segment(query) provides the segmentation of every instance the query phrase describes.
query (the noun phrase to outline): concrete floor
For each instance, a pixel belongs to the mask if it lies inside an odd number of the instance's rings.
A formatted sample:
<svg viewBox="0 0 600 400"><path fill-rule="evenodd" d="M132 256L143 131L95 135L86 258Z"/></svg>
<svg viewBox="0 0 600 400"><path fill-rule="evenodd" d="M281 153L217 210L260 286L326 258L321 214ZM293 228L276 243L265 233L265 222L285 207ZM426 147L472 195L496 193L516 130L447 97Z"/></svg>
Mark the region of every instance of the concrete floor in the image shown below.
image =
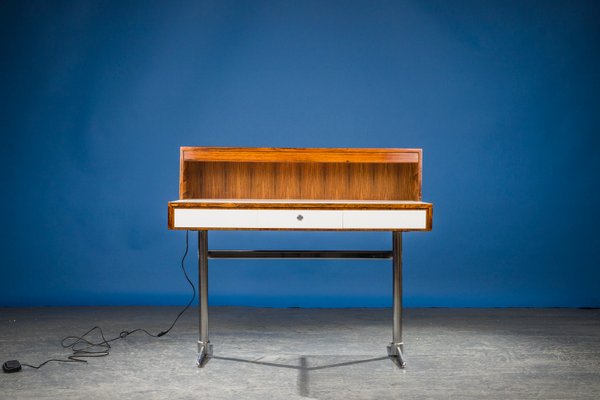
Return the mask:
<svg viewBox="0 0 600 400"><path fill-rule="evenodd" d="M405 338L408 367L400 371L386 356L386 347L391 335L391 311L387 309L275 309L232 307L211 307L211 339L216 353L204 369L196 369L197 309L189 310L170 334L158 339L138 334L114 343L109 357L90 359L88 364L49 364L38 371L26 368L20 373L0 375L0 399L197 399L287 399L304 398L327 399L535 399L600 399L600 310L548 309L408 309L405 314ZM108 337L115 337L121 330L142 327L156 333L168 326L179 308L165 307L91 307L72 308L0 309L0 362L12 359L34 364L54 357L63 358L67 353L59 346L62 336L82 334L95 325L101 326Z"/></svg>

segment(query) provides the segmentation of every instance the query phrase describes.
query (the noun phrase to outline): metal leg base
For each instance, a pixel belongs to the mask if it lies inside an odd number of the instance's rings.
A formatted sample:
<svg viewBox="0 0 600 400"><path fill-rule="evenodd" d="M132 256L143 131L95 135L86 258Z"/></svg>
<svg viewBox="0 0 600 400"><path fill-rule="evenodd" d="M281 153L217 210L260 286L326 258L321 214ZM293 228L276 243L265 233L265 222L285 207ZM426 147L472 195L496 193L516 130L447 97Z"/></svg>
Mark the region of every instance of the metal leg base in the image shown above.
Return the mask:
<svg viewBox="0 0 600 400"><path fill-rule="evenodd" d="M405 368L406 364L405 359L403 353L403 343L396 343L392 342L387 348L388 350L388 354L392 359L393 362L400 368Z"/></svg>
<svg viewBox="0 0 600 400"><path fill-rule="evenodd" d="M213 354L213 347L211 343L209 342L205 344L204 342L198 341L198 350L197 361L196 363L199 368L203 368L212 356Z"/></svg>

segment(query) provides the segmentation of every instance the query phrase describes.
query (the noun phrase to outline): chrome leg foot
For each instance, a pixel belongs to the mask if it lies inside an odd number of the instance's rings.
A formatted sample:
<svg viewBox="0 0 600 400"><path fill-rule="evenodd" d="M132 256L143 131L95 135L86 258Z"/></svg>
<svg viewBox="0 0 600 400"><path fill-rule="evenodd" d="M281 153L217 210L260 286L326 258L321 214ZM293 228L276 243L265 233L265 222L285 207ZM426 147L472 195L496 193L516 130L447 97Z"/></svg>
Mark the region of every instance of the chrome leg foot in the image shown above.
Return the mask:
<svg viewBox="0 0 600 400"><path fill-rule="evenodd" d="M197 361L196 363L199 368L203 368L212 356L213 354L213 349L212 344L199 341L198 344L198 350Z"/></svg>
<svg viewBox="0 0 600 400"><path fill-rule="evenodd" d="M403 352L403 343L393 343L392 341L388 347L388 354L392 359L393 362L400 368L405 368L406 364Z"/></svg>

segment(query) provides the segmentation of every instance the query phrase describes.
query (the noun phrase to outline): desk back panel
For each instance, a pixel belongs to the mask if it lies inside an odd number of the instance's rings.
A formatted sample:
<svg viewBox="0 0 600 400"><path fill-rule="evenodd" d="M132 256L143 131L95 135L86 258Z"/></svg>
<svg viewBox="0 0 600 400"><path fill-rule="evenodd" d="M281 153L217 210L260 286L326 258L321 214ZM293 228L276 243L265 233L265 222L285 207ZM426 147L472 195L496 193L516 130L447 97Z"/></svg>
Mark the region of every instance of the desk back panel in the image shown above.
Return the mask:
<svg viewBox="0 0 600 400"><path fill-rule="evenodd" d="M180 199L298 199L321 200L421 200L421 184L422 154L419 149L302 149L182 147L180 165Z"/></svg>

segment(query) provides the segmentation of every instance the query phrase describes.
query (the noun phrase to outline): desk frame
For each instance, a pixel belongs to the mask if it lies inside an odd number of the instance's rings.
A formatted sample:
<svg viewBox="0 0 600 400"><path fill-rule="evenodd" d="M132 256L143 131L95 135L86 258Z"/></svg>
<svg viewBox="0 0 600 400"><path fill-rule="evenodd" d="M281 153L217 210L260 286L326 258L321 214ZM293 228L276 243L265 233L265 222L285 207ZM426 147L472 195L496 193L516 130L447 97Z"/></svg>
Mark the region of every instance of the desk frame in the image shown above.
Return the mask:
<svg viewBox="0 0 600 400"><path fill-rule="evenodd" d="M203 368L213 355L213 347L209 339L208 281L208 259L262 258L312 259L392 259L393 273L393 310L392 341L387 348L389 356L398 367L402 368L406 365L405 361L402 334L403 311L402 304L402 231L392 231L392 251L344 251L296 250L290 251L282 250L208 250L208 230L199 230L198 234L199 324L199 333L197 363L198 367Z"/></svg>
<svg viewBox="0 0 600 400"><path fill-rule="evenodd" d="M198 343L198 366L202 367L212 356L213 349L209 340L208 273L208 259L255 258L353 259L391 259L393 267L393 308L392 341L388 347L388 353L400 368L405 366L402 333L402 232L432 230L432 204L422 202L422 176L423 154L421 149L385 148L321 148L209 147L182 146L180 150L179 199L168 203L168 229L198 230L200 336ZM230 250L208 250L208 230L275 230L338 231L379 231L392 232L392 251Z"/></svg>

